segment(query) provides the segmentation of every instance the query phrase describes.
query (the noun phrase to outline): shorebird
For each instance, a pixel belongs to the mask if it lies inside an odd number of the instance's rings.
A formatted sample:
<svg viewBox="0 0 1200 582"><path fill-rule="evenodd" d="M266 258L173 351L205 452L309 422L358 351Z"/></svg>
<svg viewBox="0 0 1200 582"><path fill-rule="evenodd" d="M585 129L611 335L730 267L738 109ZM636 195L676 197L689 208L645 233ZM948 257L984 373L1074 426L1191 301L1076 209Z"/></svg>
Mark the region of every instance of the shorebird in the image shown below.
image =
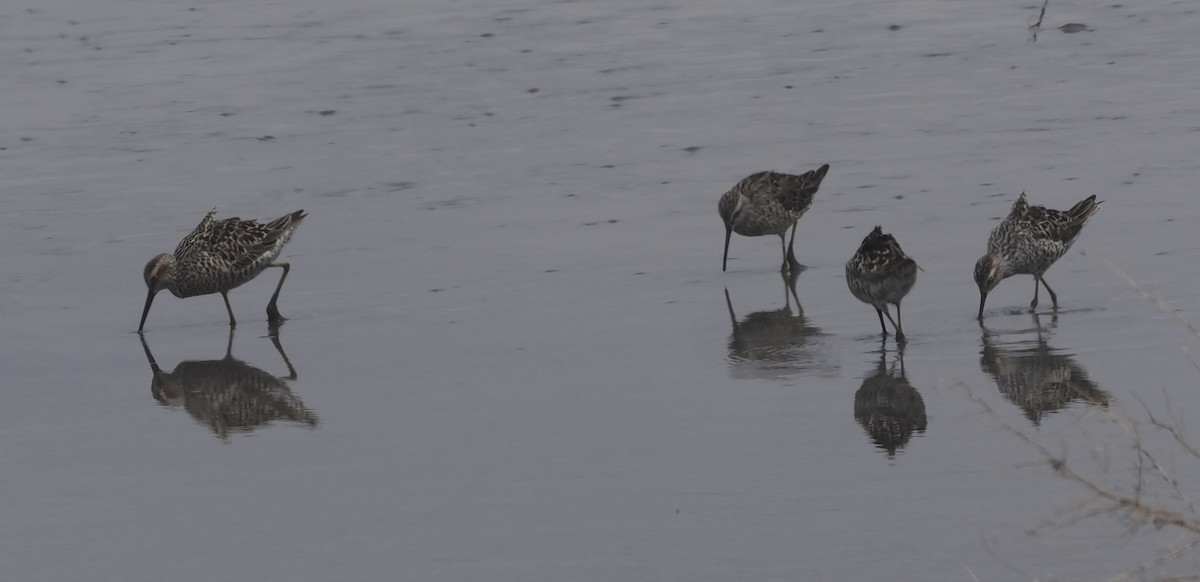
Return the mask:
<svg viewBox="0 0 1200 582"><path fill-rule="evenodd" d="M234 217L216 221L214 208L204 218L192 233L184 237L172 254L161 254L153 258L144 268L144 278L148 292L138 331L142 331L156 293L164 289L181 298L217 293L222 294L232 327L237 324L227 296L229 291L251 280L268 267L280 267L283 273L267 307L268 319L275 324L285 319L279 314L276 303L281 287L290 269L289 263L273 263L283 247L306 216L302 209L266 224Z"/></svg>
<svg viewBox="0 0 1200 582"><path fill-rule="evenodd" d="M760 236L775 234L781 237L781 248L788 228L792 228L791 241L784 250L784 260L781 271L800 270L801 265L795 257L793 250L797 221L811 207L812 199L830 167L826 164L815 170L799 175L793 175L768 171L755 173L740 181L721 197L718 210L726 228L723 272L726 268L731 234L735 232L743 236Z"/></svg>
<svg viewBox="0 0 1200 582"><path fill-rule="evenodd" d="M974 268L974 277L981 295L977 318L982 320L987 295L1002 280L1015 274L1029 274L1035 277L1035 295L1030 305L1030 310L1035 310L1038 304L1039 286L1045 286L1050 295L1054 308L1058 307L1056 294L1044 280L1044 273L1069 250L1089 218L1098 211L1100 204L1093 194L1066 211L1048 209L1042 206L1030 206L1023 191L1009 214L991 233L988 241L987 254L979 259Z"/></svg>
<svg viewBox="0 0 1200 582"><path fill-rule="evenodd" d="M902 329L900 303L915 284L918 267L914 260L907 256L892 235L883 233L879 225L866 237L854 255L846 264L846 280L851 293L862 302L870 304L876 309L884 336L888 336L884 319L885 314L896 330L896 339L903 341L905 336ZM895 304L897 312L896 319L892 320L887 304Z"/></svg>

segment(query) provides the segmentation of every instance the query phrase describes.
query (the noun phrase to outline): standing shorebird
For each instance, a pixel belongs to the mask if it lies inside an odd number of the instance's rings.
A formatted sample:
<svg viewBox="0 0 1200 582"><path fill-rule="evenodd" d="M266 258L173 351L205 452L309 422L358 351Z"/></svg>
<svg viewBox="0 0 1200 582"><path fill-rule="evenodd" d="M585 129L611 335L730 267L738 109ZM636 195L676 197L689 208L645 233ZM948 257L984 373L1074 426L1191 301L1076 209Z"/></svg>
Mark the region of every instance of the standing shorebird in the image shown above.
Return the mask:
<svg viewBox="0 0 1200 582"><path fill-rule="evenodd" d="M726 270L729 243L733 231L743 236L758 236L777 234L781 239L781 248L788 228L792 228L791 241L784 250L784 260L781 271L798 270L801 266L795 257L793 250L797 221L810 207L814 196L829 168L828 164L798 176L768 171L755 173L743 179L721 197L718 210L726 228L723 270Z"/></svg>
<svg viewBox="0 0 1200 582"><path fill-rule="evenodd" d="M851 293L862 302L870 304L876 309L884 336L888 336L884 319L885 314L896 330L896 339L901 341L905 338L902 328L900 302L909 292L915 283L918 267L914 260L907 256L892 235L883 233L879 225L866 237L855 254L846 264L846 280ZM897 313L896 319L892 320L887 304L895 304Z"/></svg>
<svg viewBox="0 0 1200 582"><path fill-rule="evenodd" d="M1100 204L1093 194L1066 211L1048 209L1042 206L1030 206L1023 191L1009 214L991 233L988 241L987 254L979 259L974 268L974 277L981 295L977 318L982 320L987 295L1002 280L1015 274L1029 274L1035 277L1035 295L1030 305L1031 311L1037 308L1039 286L1045 286L1051 297L1054 308L1058 307L1056 295L1044 279L1043 274L1069 250L1089 218L1098 211Z"/></svg>
<svg viewBox="0 0 1200 582"><path fill-rule="evenodd" d="M276 304L281 287L290 269L289 263L272 263L306 215L302 209L266 224L234 217L218 221L214 219L216 208L207 214L194 231L183 239L172 254L161 254L153 258L144 268L144 280L149 289L138 331L142 331L155 294L164 289L181 298L217 293L222 295L229 315L231 327L237 324L227 297L229 291L251 280L268 267L280 267L283 273L267 307L269 321L276 324L285 319L279 314Z"/></svg>

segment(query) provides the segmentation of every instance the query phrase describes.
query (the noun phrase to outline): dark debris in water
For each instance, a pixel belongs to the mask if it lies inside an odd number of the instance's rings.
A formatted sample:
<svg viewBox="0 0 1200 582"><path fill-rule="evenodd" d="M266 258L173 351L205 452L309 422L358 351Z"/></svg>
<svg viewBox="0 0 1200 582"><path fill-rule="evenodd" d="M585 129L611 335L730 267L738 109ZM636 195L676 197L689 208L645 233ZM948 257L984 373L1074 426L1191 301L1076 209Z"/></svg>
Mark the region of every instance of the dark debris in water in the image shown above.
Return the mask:
<svg viewBox="0 0 1200 582"><path fill-rule="evenodd" d="M1092 30L1087 25L1080 23L1068 23L1057 28L1061 31L1068 34Z"/></svg>

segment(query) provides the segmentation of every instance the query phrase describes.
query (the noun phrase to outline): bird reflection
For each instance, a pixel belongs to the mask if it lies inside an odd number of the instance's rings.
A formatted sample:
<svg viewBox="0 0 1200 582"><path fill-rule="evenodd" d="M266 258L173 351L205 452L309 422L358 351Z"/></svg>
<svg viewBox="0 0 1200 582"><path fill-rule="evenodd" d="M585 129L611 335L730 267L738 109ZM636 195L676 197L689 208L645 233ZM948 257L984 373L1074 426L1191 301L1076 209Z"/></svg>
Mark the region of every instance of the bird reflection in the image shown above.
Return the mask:
<svg viewBox="0 0 1200 582"><path fill-rule="evenodd" d="M286 382L297 378L296 372L280 344L276 328L271 330L270 339L288 368L289 376L278 377L235 358L231 354L234 331L231 327L225 357L219 360L185 361L178 364L172 373L162 371L155 360L143 335L141 341L153 373L152 395L160 404L170 407L182 407L198 422L211 428L218 437L226 440L231 432L250 432L275 420L284 420L312 427L316 426L318 419L289 388Z"/></svg>
<svg viewBox="0 0 1200 582"><path fill-rule="evenodd" d="M734 311L728 288L725 293L732 329L728 347L730 364L735 376L759 378L780 376L795 372L799 369L817 373L834 374L837 368L828 363L828 355L823 348L827 347L815 342L814 338L824 335L820 329L810 324L805 317L795 289L799 272L791 272L783 275L785 287L785 306L777 310L751 313L739 321ZM795 314L790 304L795 299Z"/></svg>
<svg viewBox="0 0 1200 582"><path fill-rule="evenodd" d="M1002 394L1019 407L1035 426L1039 425L1044 415L1062 409L1077 400L1107 408L1109 395L1090 380L1085 369L1068 354L1049 346L1044 337L1046 330L1034 314L1034 329L1000 333L990 331L981 324L982 334L981 368L995 380ZM998 336L1008 334L1027 334L1032 331L1036 337L1009 342L1000 342ZM1051 328L1057 324L1057 315L1051 321Z"/></svg>
<svg viewBox="0 0 1200 582"><path fill-rule="evenodd" d="M873 374L865 378L855 395L854 408L854 417L862 425L877 447L886 451L889 457L894 457L897 451L905 447L915 431L923 433L927 426L926 410L922 397L906 378L902 349L897 353L896 360L889 366L887 362L886 344L879 350L879 361Z"/></svg>

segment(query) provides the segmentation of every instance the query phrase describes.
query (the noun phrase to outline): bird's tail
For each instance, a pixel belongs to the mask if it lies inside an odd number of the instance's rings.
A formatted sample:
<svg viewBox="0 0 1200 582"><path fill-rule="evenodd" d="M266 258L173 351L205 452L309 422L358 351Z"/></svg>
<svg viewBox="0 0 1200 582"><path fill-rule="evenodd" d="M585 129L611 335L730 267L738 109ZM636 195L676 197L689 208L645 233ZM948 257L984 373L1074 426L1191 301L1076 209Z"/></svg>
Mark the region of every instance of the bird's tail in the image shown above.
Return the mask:
<svg viewBox="0 0 1200 582"><path fill-rule="evenodd" d="M819 187L830 167L827 163L815 170L811 171L805 175L805 181L809 187L814 189Z"/></svg>

